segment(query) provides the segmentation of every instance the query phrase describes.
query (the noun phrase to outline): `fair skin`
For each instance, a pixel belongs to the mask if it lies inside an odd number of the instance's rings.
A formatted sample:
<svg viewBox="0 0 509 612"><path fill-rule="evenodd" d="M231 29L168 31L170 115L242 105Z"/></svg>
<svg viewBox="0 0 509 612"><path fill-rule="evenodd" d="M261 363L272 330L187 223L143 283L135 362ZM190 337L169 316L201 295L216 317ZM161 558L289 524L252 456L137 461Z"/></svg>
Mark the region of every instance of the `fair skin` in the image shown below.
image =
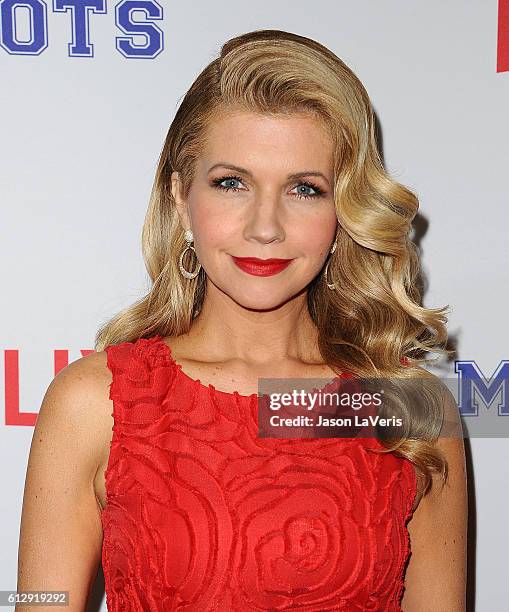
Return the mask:
<svg viewBox="0 0 509 612"><path fill-rule="evenodd" d="M408 529L412 553L407 568L405 578L405 591L401 603L403 612L416 612L439 611L464 612L466 608L467 564L467 532L468 512L467 475L463 431L455 398L444 385L444 418L442 430L436 445L442 452L448 463L448 476L446 484L442 487L441 477L433 473L433 482L430 490L425 496L421 494L418 506L408 524Z"/></svg>
<svg viewBox="0 0 509 612"><path fill-rule="evenodd" d="M197 162L196 173L188 198L183 200L178 173L172 175L172 189L183 229L192 228L197 255L207 274L207 293L202 311L187 334L167 340L175 358L189 375L226 392L257 393L259 377L333 378L335 374L322 360L316 343L317 333L306 306L306 286L321 270L335 237L337 220L333 197L332 145L324 126L314 117L306 115L271 117L238 112L215 120L207 135L207 146ZM113 423L112 404L108 397L111 379L104 350L76 360L56 376L46 392L35 429L29 459L23 506L18 566L18 591L33 589L69 589L72 603L66 610L83 610L100 562L102 539L101 510L106 504L104 478ZM438 442L450 464L450 489L422 499L409 525L413 552L407 573L404 612L431 610L457 612L464 610L466 489L462 440ZM230 256L294 259L282 273L267 277L251 276L236 267ZM221 185L235 188L227 191L214 187L214 180L233 175L241 180L223 180ZM299 198L299 194L312 195L318 192L301 182L311 182L323 193L319 197ZM243 171L220 167L209 169L218 163L239 166ZM304 172L319 173L290 179L288 175Z"/></svg>
<svg viewBox="0 0 509 612"><path fill-rule="evenodd" d="M192 186L186 201L182 200L178 174L173 172L172 188L182 226L193 230L195 247L199 261L207 272L207 294L203 309L188 334L171 342L176 357L183 360L190 351L201 361L221 362L225 380L217 382L216 389L235 391L234 381L247 394L257 391L257 378L274 375L274 362L281 376L297 376L301 370L317 363L319 372L325 371L316 344L316 331L306 305L306 287L323 265L334 241L337 222L332 190L333 181L332 144L324 127L314 118L300 115L289 118L272 118L246 113L234 113L212 123L207 136L207 146L198 161ZM278 274L268 277L253 276L241 270L233 262L231 256L245 257L294 259L289 267ZM219 163L231 164L249 171L250 175L221 165L210 170ZM214 181L235 188L227 191L213 187ZM298 179L289 179L288 175L305 171L309 173ZM305 198L299 194L314 195L320 189L323 195ZM319 189L303 186L303 181L311 182ZM308 172L321 173L315 177ZM326 369L332 378L335 373ZM235 175L242 180L228 178Z"/></svg>

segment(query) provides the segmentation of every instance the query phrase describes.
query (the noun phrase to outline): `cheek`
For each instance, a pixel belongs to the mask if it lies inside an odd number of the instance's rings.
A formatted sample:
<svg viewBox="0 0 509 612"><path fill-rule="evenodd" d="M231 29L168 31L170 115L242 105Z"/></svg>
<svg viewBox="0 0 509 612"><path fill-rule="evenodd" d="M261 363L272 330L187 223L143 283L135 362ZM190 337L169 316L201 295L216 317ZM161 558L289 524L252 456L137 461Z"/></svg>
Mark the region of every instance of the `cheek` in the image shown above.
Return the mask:
<svg viewBox="0 0 509 612"><path fill-rule="evenodd" d="M322 219L309 223L304 227L294 228L294 233L295 239L299 244L303 252L310 258L316 260L323 260L327 255L334 240L336 228L334 218L333 221Z"/></svg>
<svg viewBox="0 0 509 612"><path fill-rule="evenodd" d="M338 225L338 221L336 208L332 200L324 200L314 205L312 203L309 209L300 210L298 214L293 214L288 220L291 227L289 230L306 250L310 254L314 252L318 257L324 257L328 252L335 238L336 232Z"/></svg>
<svg viewBox="0 0 509 612"><path fill-rule="evenodd" d="M196 191L189 201L189 208L191 223L196 235L200 237L199 243L204 249L221 244L233 231L234 224L231 215L225 215L224 209L214 203L214 197Z"/></svg>
<svg viewBox="0 0 509 612"><path fill-rule="evenodd" d="M200 259L204 264L208 264L214 265L213 260L221 256L224 252L235 253L238 249L238 245L242 232L242 225L236 224L232 218L225 218L225 215L211 214L207 214L206 210L201 209L200 213L192 221L195 233L199 238L199 242L195 243L195 248Z"/></svg>

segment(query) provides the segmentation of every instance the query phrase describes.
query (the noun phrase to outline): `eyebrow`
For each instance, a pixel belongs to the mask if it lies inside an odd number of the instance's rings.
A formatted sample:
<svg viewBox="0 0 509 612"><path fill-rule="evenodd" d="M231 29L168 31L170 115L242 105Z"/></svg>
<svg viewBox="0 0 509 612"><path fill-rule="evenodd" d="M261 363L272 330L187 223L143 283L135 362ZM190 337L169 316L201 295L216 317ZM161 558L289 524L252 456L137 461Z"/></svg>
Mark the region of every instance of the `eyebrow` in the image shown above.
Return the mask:
<svg viewBox="0 0 509 612"><path fill-rule="evenodd" d="M209 168L208 172L210 173L213 170L219 167L223 167L246 175L252 177L252 173L248 170L244 168L228 163L221 162L215 164ZM305 176L313 176L322 177L329 185L329 181L323 173L316 171L301 171L303 172L294 173L287 176L287 180L292 180L301 178Z"/></svg>

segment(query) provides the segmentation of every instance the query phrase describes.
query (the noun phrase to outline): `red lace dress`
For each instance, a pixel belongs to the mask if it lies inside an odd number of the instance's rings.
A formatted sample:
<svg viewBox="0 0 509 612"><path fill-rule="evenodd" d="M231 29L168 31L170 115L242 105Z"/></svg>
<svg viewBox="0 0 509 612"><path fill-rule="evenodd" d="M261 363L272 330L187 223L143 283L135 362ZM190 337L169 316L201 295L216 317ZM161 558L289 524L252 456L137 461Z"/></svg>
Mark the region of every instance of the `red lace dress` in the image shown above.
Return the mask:
<svg viewBox="0 0 509 612"><path fill-rule="evenodd" d="M383 447L376 438L306 438L281 439L257 437L258 397L220 391L188 376L174 360L169 347L160 336L107 346L108 365L114 377L109 390L113 405L114 428L106 477L106 506L101 515L104 535L102 554L107 606L110 612L231 611L236 612L290 610L321 612L330 610L359 611L399 611L410 544L407 526L416 492L415 470L411 462L391 454L381 455L369 452L369 446Z"/></svg>

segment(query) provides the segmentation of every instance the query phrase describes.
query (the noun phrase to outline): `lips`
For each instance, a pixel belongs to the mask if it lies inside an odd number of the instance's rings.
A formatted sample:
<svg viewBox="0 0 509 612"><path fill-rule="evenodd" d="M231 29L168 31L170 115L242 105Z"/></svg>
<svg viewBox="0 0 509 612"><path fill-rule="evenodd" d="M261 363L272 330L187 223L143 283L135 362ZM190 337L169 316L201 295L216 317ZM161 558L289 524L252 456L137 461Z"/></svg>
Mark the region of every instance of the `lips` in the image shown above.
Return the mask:
<svg viewBox="0 0 509 612"><path fill-rule="evenodd" d="M282 271L291 263L292 259L278 259L274 258L268 259L262 259L250 257L236 257L232 256L233 261L240 269L249 274L257 276L269 276L277 274Z"/></svg>

